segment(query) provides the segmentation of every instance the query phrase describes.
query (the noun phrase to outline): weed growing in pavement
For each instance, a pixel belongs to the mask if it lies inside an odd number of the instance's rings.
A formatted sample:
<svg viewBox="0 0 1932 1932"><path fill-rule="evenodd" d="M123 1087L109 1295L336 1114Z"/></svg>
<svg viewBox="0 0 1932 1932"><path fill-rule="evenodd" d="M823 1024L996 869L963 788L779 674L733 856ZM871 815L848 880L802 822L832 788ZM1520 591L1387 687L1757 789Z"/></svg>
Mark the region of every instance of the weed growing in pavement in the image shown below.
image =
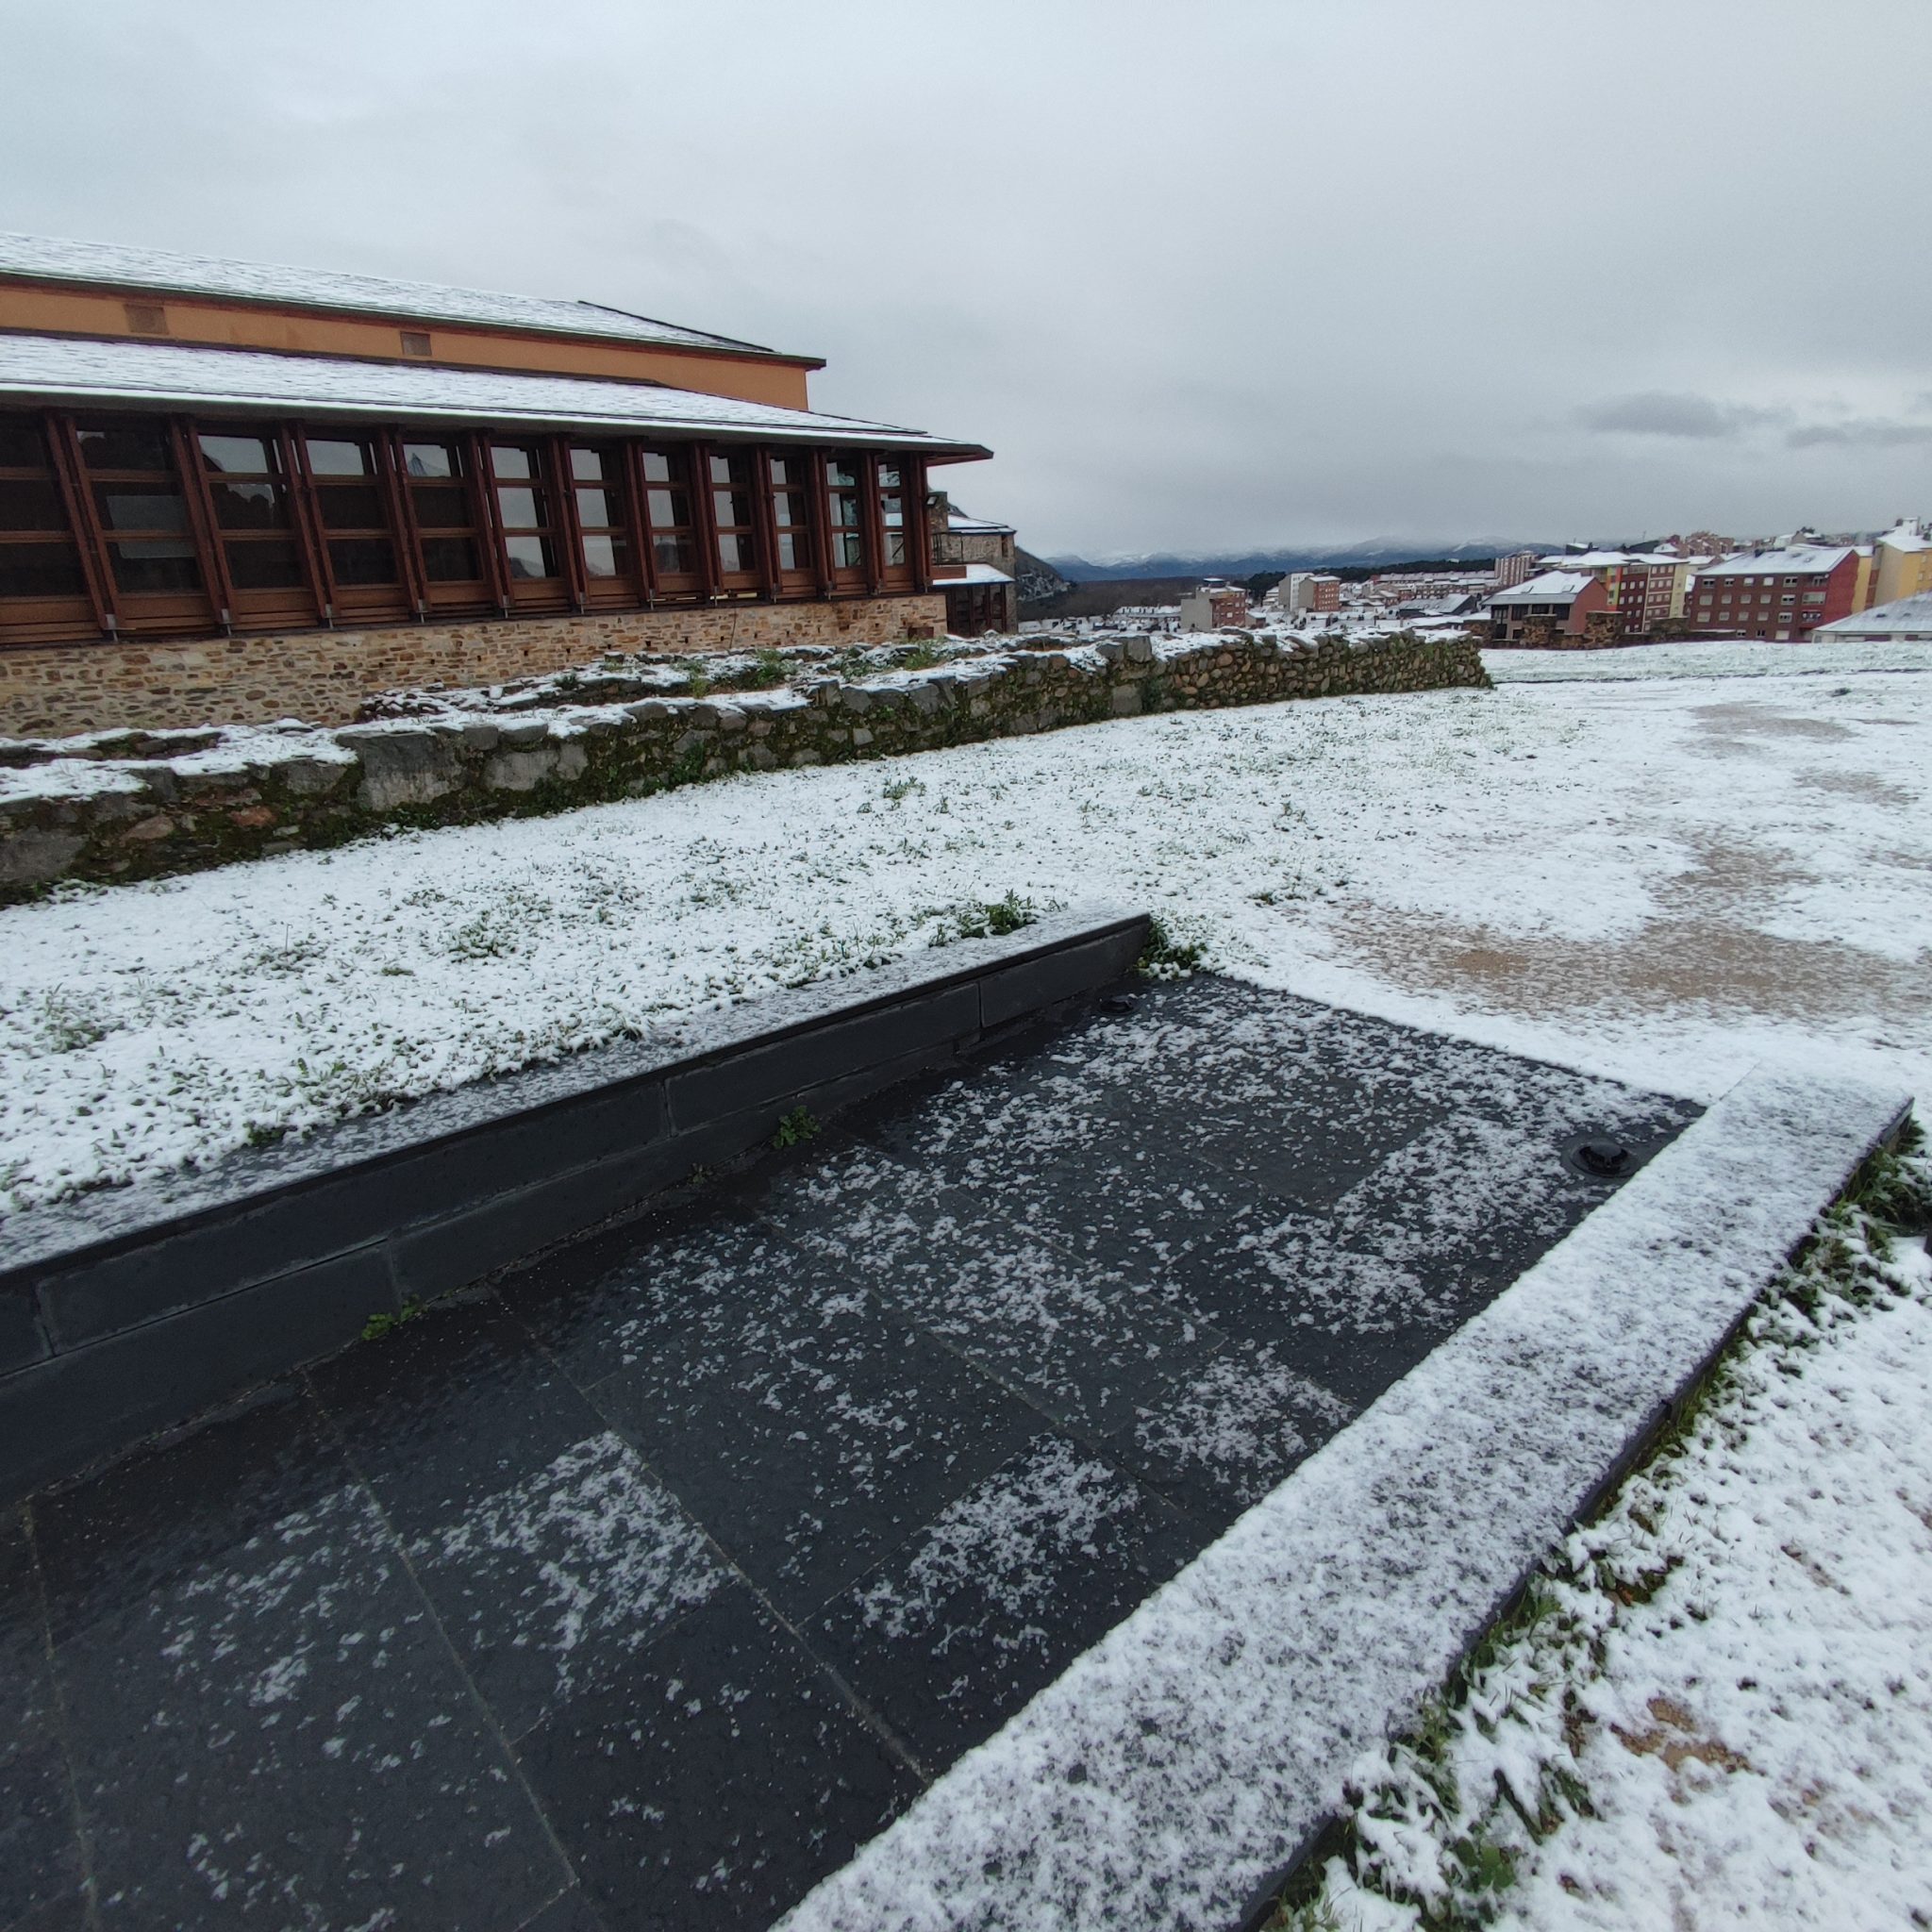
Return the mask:
<svg viewBox="0 0 1932 1932"><path fill-rule="evenodd" d="M1157 913L1150 922L1148 937L1136 965L1141 976L1159 980L1178 979L1198 969L1205 956L1205 946L1198 928L1187 922L1172 921Z"/></svg>
<svg viewBox="0 0 1932 1932"><path fill-rule="evenodd" d="M381 1311L373 1315L366 1322L362 1331L362 1341L371 1341L384 1339L406 1324L415 1321L426 1312L425 1305L418 1298L408 1299L399 1312Z"/></svg>
<svg viewBox="0 0 1932 1932"><path fill-rule="evenodd" d="M782 1149L806 1142L817 1137L821 1130L820 1123L801 1105L780 1118L773 1139L773 1146Z"/></svg>

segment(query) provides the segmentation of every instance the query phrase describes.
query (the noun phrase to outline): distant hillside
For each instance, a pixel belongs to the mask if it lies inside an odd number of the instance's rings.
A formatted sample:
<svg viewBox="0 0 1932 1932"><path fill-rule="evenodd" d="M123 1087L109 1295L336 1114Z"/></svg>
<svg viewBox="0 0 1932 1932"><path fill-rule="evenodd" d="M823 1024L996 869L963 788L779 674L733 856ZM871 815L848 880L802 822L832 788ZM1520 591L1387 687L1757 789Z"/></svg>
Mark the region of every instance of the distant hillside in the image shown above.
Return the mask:
<svg viewBox="0 0 1932 1932"><path fill-rule="evenodd" d="M1432 545L1378 541L1323 551L1280 550L1205 555L1165 553L1094 560L1070 555L1047 559L1061 576L1078 585L1130 580L1187 579L1191 584L1208 575L1240 580L1260 574L1316 569L1371 574L1418 563L1470 569L1487 568L1496 556L1522 549L1548 550L1561 545L1513 541L1506 543L1491 541Z"/></svg>

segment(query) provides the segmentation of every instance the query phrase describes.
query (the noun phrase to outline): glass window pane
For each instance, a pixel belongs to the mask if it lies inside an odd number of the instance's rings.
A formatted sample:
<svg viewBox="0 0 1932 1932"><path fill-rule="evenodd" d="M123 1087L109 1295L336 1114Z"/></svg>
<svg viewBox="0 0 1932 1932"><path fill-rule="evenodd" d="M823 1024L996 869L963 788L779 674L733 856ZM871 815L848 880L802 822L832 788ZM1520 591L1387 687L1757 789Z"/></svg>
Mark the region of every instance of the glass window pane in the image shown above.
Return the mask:
<svg viewBox="0 0 1932 1932"><path fill-rule="evenodd" d="M780 569L789 571L803 568L803 561L799 539L789 531L781 531L777 540L778 561Z"/></svg>
<svg viewBox="0 0 1932 1932"><path fill-rule="evenodd" d="M450 443L408 442L404 444L404 464L407 474L413 477L459 477L464 474L459 450Z"/></svg>
<svg viewBox="0 0 1932 1932"><path fill-rule="evenodd" d="M84 460L92 469L168 472L174 465L165 425L139 422L80 427L77 434Z"/></svg>
<svg viewBox="0 0 1932 1932"><path fill-rule="evenodd" d="M572 475L575 480L594 483L604 480L607 475L605 452L591 448L573 447L570 453Z"/></svg>
<svg viewBox="0 0 1932 1932"><path fill-rule="evenodd" d="M224 473L253 475L269 475L276 466L263 439L256 437L197 433L197 439L205 464L211 470Z"/></svg>
<svg viewBox="0 0 1932 1932"><path fill-rule="evenodd" d="M382 492L375 484L344 484L333 483L316 491L323 522L327 528L346 530L381 530L387 523Z"/></svg>
<svg viewBox="0 0 1932 1932"><path fill-rule="evenodd" d="M803 525L805 522L803 494L787 489L774 491L773 500L774 520L781 528L795 528Z"/></svg>
<svg viewBox="0 0 1932 1932"><path fill-rule="evenodd" d="M84 586L75 547L67 542L0 543L0 597L49 597L81 595Z"/></svg>
<svg viewBox="0 0 1932 1932"><path fill-rule="evenodd" d="M48 466L48 456L42 432L37 421L33 417L12 412L0 412L0 467L42 469Z"/></svg>
<svg viewBox="0 0 1932 1932"><path fill-rule="evenodd" d="M769 459L771 480L774 486L785 486L804 481L803 466L797 458L774 457Z"/></svg>
<svg viewBox="0 0 1932 1932"><path fill-rule="evenodd" d="M202 587L199 567L192 544L173 539L152 540L117 540L108 546L117 587L125 592L196 591Z"/></svg>
<svg viewBox="0 0 1932 1932"><path fill-rule="evenodd" d="M325 439L309 439L305 445L310 471L318 476L362 476L375 475L372 449L367 443L355 441Z"/></svg>
<svg viewBox="0 0 1932 1932"><path fill-rule="evenodd" d="M729 485L733 480L731 459L724 456L712 455L709 458L710 480L715 484Z"/></svg>
<svg viewBox="0 0 1932 1932"><path fill-rule="evenodd" d="M185 501L170 483L148 486L134 484L102 484L94 486L96 502L104 526L109 529L186 531L188 524Z"/></svg>
<svg viewBox="0 0 1932 1932"><path fill-rule="evenodd" d="M887 490L898 490L901 484L901 475L899 465L895 462L881 461L878 466L877 478L879 488Z"/></svg>
<svg viewBox="0 0 1932 1932"><path fill-rule="evenodd" d="M575 491L577 513L580 524L587 528L608 528L615 526L620 521L613 493L601 489L578 488Z"/></svg>
<svg viewBox="0 0 1932 1932"><path fill-rule="evenodd" d="M681 526L688 522L681 492L655 489L647 491L647 508L649 520L654 528L673 528Z"/></svg>
<svg viewBox="0 0 1932 1932"><path fill-rule="evenodd" d="M842 567L859 567L863 561L860 539L856 533L841 533L834 538L834 562Z"/></svg>
<svg viewBox="0 0 1932 1932"><path fill-rule="evenodd" d="M592 578L614 578L625 574L625 547L622 539L601 534L586 534L583 539L583 554L587 575Z"/></svg>
<svg viewBox="0 0 1932 1932"><path fill-rule="evenodd" d="M474 544L468 537L436 537L424 539L422 546L425 575L432 582L475 582L481 575L477 554Z"/></svg>
<svg viewBox="0 0 1932 1932"><path fill-rule="evenodd" d="M895 495L887 495L880 498L881 518L884 525L889 528L904 525L903 498Z"/></svg>
<svg viewBox="0 0 1932 1932"><path fill-rule="evenodd" d="M827 469L828 480L832 486L856 487L859 481L856 463L853 459L833 458L828 462Z"/></svg>
<svg viewBox="0 0 1932 1932"><path fill-rule="evenodd" d="M694 559L690 539L675 535L658 535L654 538L653 552L657 569L663 574L690 575L694 567Z"/></svg>
<svg viewBox="0 0 1932 1932"><path fill-rule="evenodd" d="M209 487L218 523L224 529L262 529L287 526L287 516L280 488L268 482L215 482Z"/></svg>
<svg viewBox="0 0 1932 1932"><path fill-rule="evenodd" d="M343 586L391 585L398 581L393 549L388 538L332 539L328 546L332 572L338 584Z"/></svg>
<svg viewBox="0 0 1932 1932"><path fill-rule="evenodd" d="M741 573L754 568L750 544L732 533L720 533L718 543L720 566L725 573Z"/></svg>
<svg viewBox="0 0 1932 1932"><path fill-rule="evenodd" d="M750 496L728 491L714 491L714 514L719 526L744 528L752 523Z"/></svg>
<svg viewBox="0 0 1932 1932"><path fill-rule="evenodd" d="M525 448L492 446L491 453L492 471L496 478L525 479L532 477L536 473L533 467L533 453Z"/></svg>
<svg viewBox="0 0 1932 1932"><path fill-rule="evenodd" d="M229 575L236 590L302 588L306 581L298 551L292 542L276 540L233 542L226 546Z"/></svg>
<svg viewBox="0 0 1932 1932"><path fill-rule="evenodd" d="M531 529L542 527L544 520L540 514L538 492L530 488L499 486L497 495L500 513L505 526L514 529Z"/></svg>
<svg viewBox="0 0 1932 1932"><path fill-rule="evenodd" d="M548 539L541 536L512 536L506 539L505 546L512 579L521 580L550 578L558 575L553 548Z"/></svg>
<svg viewBox="0 0 1932 1932"><path fill-rule="evenodd" d="M414 487L414 508L418 523L427 529L467 529L471 521L467 494L459 484L420 484Z"/></svg>
<svg viewBox="0 0 1932 1932"><path fill-rule="evenodd" d="M67 530L67 520L59 492L51 480L0 480L0 530Z"/></svg>
<svg viewBox="0 0 1932 1932"><path fill-rule="evenodd" d="M885 561L888 566L903 565L907 560L906 541L903 533L888 531L885 538Z"/></svg>
<svg viewBox="0 0 1932 1932"><path fill-rule="evenodd" d="M859 523L859 500L856 492L834 492L831 498L831 521L836 525L856 528Z"/></svg>
<svg viewBox="0 0 1932 1932"><path fill-rule="evenodd" d="M641 453L643 474L648 482L667 482L673 480L673 473L669 457L663 452L646 450Z"/></svg>

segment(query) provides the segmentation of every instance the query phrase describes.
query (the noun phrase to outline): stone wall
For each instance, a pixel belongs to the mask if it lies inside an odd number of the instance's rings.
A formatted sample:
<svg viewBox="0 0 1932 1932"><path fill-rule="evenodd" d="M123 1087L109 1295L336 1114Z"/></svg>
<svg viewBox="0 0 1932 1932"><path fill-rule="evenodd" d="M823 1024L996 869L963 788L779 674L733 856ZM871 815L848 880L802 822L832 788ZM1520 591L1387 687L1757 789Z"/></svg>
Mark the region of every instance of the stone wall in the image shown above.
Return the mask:
<svg viewBox="0 0 1932 1932"><path fill-rule="evenodd" d="M1489 686L1474 642L1394 637L1353 644L1229 633L1159 643L1141 636L1073 649L1016 650L858 682L825 677L794 690L581 708L514 719L465 711L338 729L217 734L162 759L138 739L90 745L87 756L49 756L54 747L22 747L0 801L0 900L26 899L58 879L126 880L192 871L265 854L332 845L391 826L430 826L546 812L632 797L729 774L871 758L1148 713L1333 695Z"/></svg>
<svg viewBox="0 0 1932 1932"><path fill-rule="evenodd" d="M348 723L373 692L425 685L475 686L579 665L605 652L752 650L800 644L862 644L944 633L944 596L933 595L770 604L741 603L535 619L498 619L192 641L146 640L37 647L0 652L0 735L52 736L92 731L200 726L213 721L261 723L292 716L319 724Z"/></svg>

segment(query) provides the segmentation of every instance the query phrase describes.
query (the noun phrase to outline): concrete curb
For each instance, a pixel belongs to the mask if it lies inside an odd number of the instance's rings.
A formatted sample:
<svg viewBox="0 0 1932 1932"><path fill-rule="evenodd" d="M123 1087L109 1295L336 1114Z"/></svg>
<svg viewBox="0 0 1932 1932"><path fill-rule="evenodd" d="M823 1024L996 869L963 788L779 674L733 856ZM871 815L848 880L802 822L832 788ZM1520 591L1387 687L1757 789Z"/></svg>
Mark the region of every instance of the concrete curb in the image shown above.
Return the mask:
<svg viewBox="0 0 1932 1932"><path fill-rule="evenodd" d="M1617 1194L1068 1671L780 1923L786 1932L956 1932L971 1927L1060 1932L1155 1925L1214 1932L1254 1922L1340 1807L1343 1775L1361 1750L1406 1728L1567 1529L1639 1457L1674 1405L1699 1381L1762 1290L1860 1162L1897 1129L1907 1097L1844 1083L1757 1074L1740 1084Z"/></svg>
<svg viewBox="0 0 1932 1932"><path fill-rule="evenodd" d="M692 1023L663 1041L612 1047L328 1130L295 1145L236 1157L212 1172L14 1218L0 1248L0 1498L14 1498L297 1364L354 1341L370 1317L454 1289L633 1209L691 1173L758 1147L793 1108L822 1115L986 1043L1001 1032L1097 992L1130 972L1149 931L1145 915L1064 915L1002 939L977 940Z"/></svg>

